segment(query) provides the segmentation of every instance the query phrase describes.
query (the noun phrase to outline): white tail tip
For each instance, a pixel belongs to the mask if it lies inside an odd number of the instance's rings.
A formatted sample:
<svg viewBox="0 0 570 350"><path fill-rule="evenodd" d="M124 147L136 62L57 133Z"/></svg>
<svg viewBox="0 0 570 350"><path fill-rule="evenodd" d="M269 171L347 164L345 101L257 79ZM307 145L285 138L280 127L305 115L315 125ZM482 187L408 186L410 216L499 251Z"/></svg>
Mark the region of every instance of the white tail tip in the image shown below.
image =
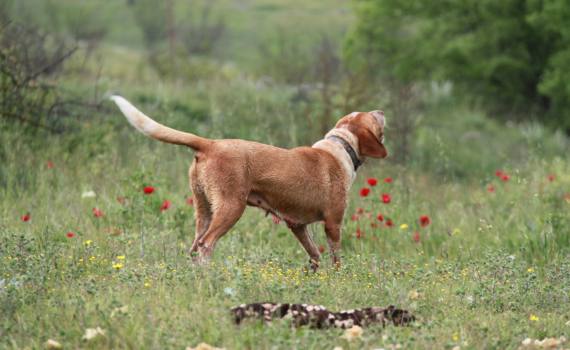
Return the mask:
<svg viewBox="0 0 570 350"><path fill-rule="evenodd" d="M140 111L127 100L119 95L113 95L109 98L115 102L121 111L125 116L130 123L137 129L143 133L147 135L151 136L153 132L160 128L160 125Z"/></svg>

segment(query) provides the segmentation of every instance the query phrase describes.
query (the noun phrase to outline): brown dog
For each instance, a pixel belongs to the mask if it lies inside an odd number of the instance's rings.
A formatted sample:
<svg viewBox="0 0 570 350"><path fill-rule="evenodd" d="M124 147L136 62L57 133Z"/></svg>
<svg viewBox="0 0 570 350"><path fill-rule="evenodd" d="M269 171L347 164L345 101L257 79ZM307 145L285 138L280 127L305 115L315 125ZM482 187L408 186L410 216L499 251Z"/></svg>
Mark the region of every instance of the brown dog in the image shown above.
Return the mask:
<svg viewBox="0 0 570 350"><path fill-rule="evenodd" d="M388 154L383 144L385 120L383 111L355 112L341 118L333 129L311 147L299 147L291 149L284 149L255 142L236 139L212 140L166 127L149 118L120 96L112 96L114 101L133 126L148 136L164 142L188 146L196 151L194 161L189 170L191 186L195 199L196 234L190 252L198 252L202 259L209 257L217 241L232 228L242 215L247 205L258 207L285 221L309 255L313 270L318 267L320 254L307 230L307 224L323 221L328 243L334 264L339 264L340 237L342 221L347 202L348 191L356 175L356 171L366 157L383 158Z"/></svg>

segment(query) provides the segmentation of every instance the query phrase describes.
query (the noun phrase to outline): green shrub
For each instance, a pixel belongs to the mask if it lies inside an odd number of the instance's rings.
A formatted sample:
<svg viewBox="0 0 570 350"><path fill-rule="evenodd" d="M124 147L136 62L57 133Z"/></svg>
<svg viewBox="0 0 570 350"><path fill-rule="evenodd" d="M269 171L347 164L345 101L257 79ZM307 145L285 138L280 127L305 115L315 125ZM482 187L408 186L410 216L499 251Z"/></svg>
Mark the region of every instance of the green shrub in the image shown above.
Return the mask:
<svg viewBox="0 0 570 350"><path fill-rule="evenodd" d="M570 32L568 24L570 20L570 3L564 0L544 2L519 0L497 1L450 1L428 2L385 0L362 0L356 2L355 6L358 19L346 42L346 55L354 66L365 66L377 75L394 78L404 81L419 81L440 80L452 82L457 92L476 100L483 101L487 110L494 112L494 117L512 119L539 119L547 124L570 131L570 76L567 68L570 64Z"/></svg>

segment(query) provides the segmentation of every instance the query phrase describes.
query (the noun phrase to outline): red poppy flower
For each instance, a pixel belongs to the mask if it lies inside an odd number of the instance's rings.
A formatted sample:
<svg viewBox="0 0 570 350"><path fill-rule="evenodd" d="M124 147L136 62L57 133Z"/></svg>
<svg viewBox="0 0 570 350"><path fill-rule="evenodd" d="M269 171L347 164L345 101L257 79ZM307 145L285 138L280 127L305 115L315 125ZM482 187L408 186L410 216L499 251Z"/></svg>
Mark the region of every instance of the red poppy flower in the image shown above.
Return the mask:
<svg viewBox="0 0 570 350"><path fill-rule="evenodd" d="M496 170L495 175L495 176L500 177L502 177L505 173L501 170Z"/></svg>
<svg viewBox="0 0 570 350"><path fill-rule="evenodd" d="M383 193L381 199L382 197L382 202L386 204L389 204L391 201L391 196L389 194Z"/></svg>
<svg viewBox="0 0 570 350"><path fill-rule="evenodd" d="M555 175L551 174L549 174L548 177L547 177L550 182L553 182L555 179Z"/></svg>
<svg viewBox="0 0 570 350"><path fill-rule="evenodd" d="M423 216L420 216L419 220L421 227L427 227L431 222L430 217L426 215L421 215Z"/></svg>
<svg viewBox="0 0 570 350"><path fill-rule="evenodd" d="M412 238L414 242L419 243L420 241L420 233L416 231L413 235L413 237Z"/></svg>
<svg viewBox="0 0 570 350"><path fill-rule="evenodd" d="M171 205L171 202L168 200L164 200L160 208L161 211L164 211L169 209Z"/></svg>
<svg viewBox="0 0 570 350"><path fill-rule="evenodd" d="M318 249L321 254L325 252L325 248L324 245L319 245Z"/></svg>
<svg viewBox="0 0 570 350"><path fill-rule="evenodd" d="M24 222L28 222L31 218L31 217L30 213L26 213L26 214L21 216L21 220Z"/></svg>
<svg viewBox="0 0 570 350"><path fill-rule="evenodd" d="M384 180L385 183L392 183L393 181L394 180L390 177L386 177Z"/></svg>
<svg viewBox="0 0 570 350"><path fill-rule="evenodd" d="M367 182L370 186L376 186L378 181L377 180L376 178L369 178L368 177Z"/></svg>
<svg viewBox="0 0 570 350"><path fill-rule="evenodd" d="M143 192L146 194L152 194L155 190L155 188L151 186L146 186L143 188Z"/></svg>
<svg viewBox="0 0 570 350"><path fill-rule="evenodd" d="M351 217L351 221L358 221L359 219L359 215L355 214L354 213Z"/></svg>
<svg viewBox="0 0 570 350"><path fill-rule="evenodd" d="M93 215L97 218L101 217L103 216L103 212L99 209L98 208L94 208L92 209Z"/></svg>
<svg viewBox="0 0 570 350"><path fill-rule="evenodd" d="M393 221L391 219L387 219L385 223L385 226L390 228L391 227L395 226L394 225Z"/></svg>
<svg viewBox="0 0 570 350"><path fill-rule="evenodd" d="M358 214L362 214L364 213L364 209L360 207L358 209L357 207L356 213Z"/></svg>
<svg viewBox="0 0 570 350"><path fill-rule="evenodd" d="M370 191L370 189L366 187L365 187L360 190L360 196L363 197L367 197L369 195Z"/></svg>
<svg viewBox="0 0 570 350"><path fill-rule="evenodd" d="M360 228L357 228L356 232L355 234L357 239L360 239L361 238L363 233Z"/></svg>
<svg viewBox="0 0 570 350"><path fill-rule="evenodd" d="M195 205L194 204L193 198L194 197L190 196L186 198L186 204L190 205L191 206Z"/></svg>
<svg viewBox="0 0 570 350"><path fill-rule="evenodd" d="M505 182L509 181L510 177L508 174L504 174L501 176L501 180Z"/></svg>
<svg viewBox="0 0 570 350"><path fill-rule="evenodd" d="M54 163L51 161L47 161L46 165L48 169L52 169L54 167Z"/></svg>
<svg viewBox="0 0 570 350"><path fill-rule="evenodd" d="M487 187L487 191L490 193L494 193L495 191L495 187L492 185L488 185Z"/></svg>
<svg viewBox="0 0 570 350"><path fill-rule="evenodd" d="M376 218L377 218L377 220L381 222L384 221L384 218L382 214L378 214Z"/></svg>
<svg viewBox="0 0 570 350"><path fill-rule="evenodd" d="M67 232L66 236L67 238L71 238L75 237L75 233L71 232Z"/></svg>

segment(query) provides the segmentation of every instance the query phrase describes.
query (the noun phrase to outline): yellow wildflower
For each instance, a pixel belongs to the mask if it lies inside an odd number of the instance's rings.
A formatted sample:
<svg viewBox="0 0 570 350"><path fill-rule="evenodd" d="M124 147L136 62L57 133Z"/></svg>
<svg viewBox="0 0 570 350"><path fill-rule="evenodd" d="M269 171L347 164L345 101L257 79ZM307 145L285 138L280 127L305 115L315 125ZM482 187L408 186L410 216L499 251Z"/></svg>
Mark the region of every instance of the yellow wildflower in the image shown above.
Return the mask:
<svg viewBox="0 0 570 350"><path fill-rule="evenodd" d="M529 317L529 320L532 321L538 321L539 319L539 317L533 314L532 313Z"/></svg>
<svg viewBox="0 0 570 350"><path fill-rule="evenodd" d="M125 255L120 255L116 257L118 260L125 260Z"/></svg>
<svg viewBox="0 0 570 350"><path fill-rule="evenodd" d="M400 229L404 230L408 228L409 226L410 225L403 223L405 224L402 224L400 225Z"/></svg>
<svg viewBox="0 0 570 350"><path fill-rule="evenodd" d="M94 242L91 240L86 240L84 243L85 246L89 246Z"/></svg>
<svg viewBox="0 0 570 350"><path fill-rule="evenodd" d="M527 269L527 272L531 273L534 272L534 268L530 267Z"/></svg>
<svg viewBox="0 0 570 350"><path fill-rule="evenodd" d="M114 261L112 267L117 270L118 270L122 269L124 265L121 263L116 263Z"/></svg>
<svg viewBox="0 0 570 350"><path fill-rule="evenodd" d="M421 298L421 294L416 290L410 290L408 294L408 298L411 300L416 300Z"/></svg>

